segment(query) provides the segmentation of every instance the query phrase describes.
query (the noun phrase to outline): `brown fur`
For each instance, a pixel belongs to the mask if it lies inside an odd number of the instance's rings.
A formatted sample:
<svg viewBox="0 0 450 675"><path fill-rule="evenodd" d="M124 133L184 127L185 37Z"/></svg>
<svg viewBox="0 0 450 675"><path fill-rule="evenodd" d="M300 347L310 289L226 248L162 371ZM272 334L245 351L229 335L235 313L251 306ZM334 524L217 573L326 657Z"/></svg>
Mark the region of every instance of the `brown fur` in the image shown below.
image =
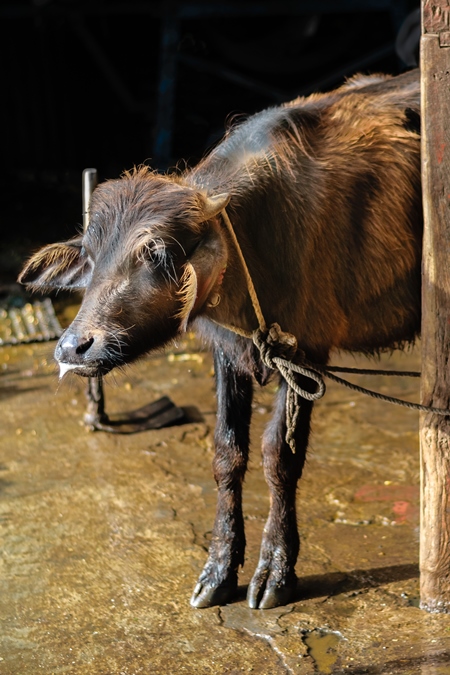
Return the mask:
<svg viewBox="0 0 450 675"><path fill-rule="evenodd" d="M419 109L418 76L408 74L394 80L404 85L400 96L397 88L383 88L392 81L385 77L364 77L360 85L356 78L335 92L297 100L284 107L290 114L287 135L281 123L271 128L268 146L239 164L239 147L234 163L225 168L225 178L216 189L228 189L237 195L230 214L255 281L268 323L278 321L284 329L294 333L304 350L328 352L334 348L371 352L413 339L419 327L418 293L421 249L420 140L418 133L405 127L405 107ZM201 185L217 161L214 152L186 178L190 183ZM261 207L266 209L273 225L264 239L260 234ZM230 310L220 305L213 315L225 319ZM245 328L256 327L250 308ZM274 258L282 263L282 268L274 271ZM291 131L294 118L297 122L295 135Z"/></svg>
<svg viewBox="0 0 450 675"><path fill-rule="evenodd" d="M208 559L191 601L197 608L228 601L236 593L238 566L243 564L245 541L242 507L242 486L248 459L253 378L264 384L273 373L262 363L252 342L218 325L231 324L250 332L258 326L236 249L214 205L229 203L227 210L254 283L267 325L277 321L282 330L293 334L309 360L325 363L334 349L372 353L401 346L415 338L420 328L420 279L422 216L420 177L419 80L417 71L394 78L380 76L357 76L334 92L302 98L263 112L230 129L222 142L195 168L164 177L144 167L126 173L122 179L104 183L95 190L90 206L91 222L84 239L47 247L27 264L20 279L33 287L87 288L78 317L65 332L56 349L56 359L83 375L104 373L170 341L190 323L214 348L217 395L214 472L218 487L218 504ZM264 469L271 496L269 517L264 531L259 565L248 588L249 606L265 608L289 601L295 594L295 565L299 548L294 498L307 451L312 403L302 403L294 436L297 450L295 456L285 442L285 383L281 381L272 419L264 434L262 446ZM306 389L312 384L299 378L299 384ZM221 296L217 307L209 300Z"/></svg>

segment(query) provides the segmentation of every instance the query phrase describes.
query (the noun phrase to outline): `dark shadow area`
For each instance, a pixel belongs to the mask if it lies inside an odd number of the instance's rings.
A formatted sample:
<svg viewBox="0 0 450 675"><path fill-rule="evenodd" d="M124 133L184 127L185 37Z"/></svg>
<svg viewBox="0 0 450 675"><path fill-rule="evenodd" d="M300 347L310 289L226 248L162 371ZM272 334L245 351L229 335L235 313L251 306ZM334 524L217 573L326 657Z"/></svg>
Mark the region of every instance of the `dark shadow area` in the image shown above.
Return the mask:
<svg viewBox="0 0 450 675"><path fill-rule="evenodd" d="M22 395L26 393L35 392L40 391L43 387L36 386L24 388L16 385L0 385L0 401L9 398Z"/></svg>
<svg viewBox="0 0 450 675"><path fill-rule="evenodd" d="M0 478L0 494L10 487L14 484L12 481L5 480ZM7 514L4 516L0 517L0 522L7 522L8 518Z"/></svg>
<svg viewBox="0 0 450 675"><path fill-rule="evenodd" d="M168 396L164 396L159 399L134 410L122 413L114 413L110 416L104 412L95 415L89 422L94 431L101 431L118 434L132 434L148 430L155 429L182 424L185 420L184 412L180 407L176 406Z"/></svg>
<svg viewBox="0 0 450 675"><path fill-rule="evenodd" d="M358 569L351 572L337 572L325 575L314 575L306 577L302 577L298 580L296 597L294 601L304 600L324 596L333 596L354 591L381 586L385 584L419 577L419 564L403 564L362 570Z"/></svg>
<svg viewBox="0 0 450 675"><path fill-rule="evenodd" d="M118 434L132 434L154 429L158 429L170 426L177 426L197 422L203 422L204 419L199 410L194 406L180 407L175 405L169 397L165 396L159 399L134 410L121 413L113 413L110 415L103 412L103 417L90 422L94 430Z"/></svg>
<svg viewBox="0 0 450 675"><path fill-rule="evenodd" d="M298 0L227 2L222 3L155 0L151 2L86 0L7 0L0 5L0 35L4 51L3 96L8 105L2 106L0 118L4 130L1 178L4 227L0 252L0 282L13 281L29 252L46 243L73 237L81 223L81 171L88 166L98 167L100 180L116 177L134 165L146 162L161 170L171 169L179 162L193 165L223 134L229 123L296 96L333 88L357 72L398 74L414 64L415 42L410 48L408 32L398 45L406 20L418 6L418 0L348 0L341 2Z"/></svg>
<svg viewBox="0 0 450 675"><path fill-rule="evenodd" d="M385 584L419 577L419 564L402 564L364 570L357 569L351 572L335 572L323 575L313 575L299 578L295 595L291 602L296 602L326 596L336 596L342 593L347 593L380 586ZM248 585L239 585L235 602L243 601L246 597Z"/></svg>
<svg viewBox="0 0 450 675"><path fill-rule="evenodd" d="M384 675L388 673L395 675L405 672L409 675L417 672L417 675L433 675L434 672L439 673L445 672L439 668L442 664L450 664L450 651L436 651L426 655L417 657L396 659L388 661L381 665L356 666L346 665L345 672L351 675ZM330 675L341 675L342 669L338 668L331 671ZM412 671L413 668L418 670ZM440 669L435 671L434 668Z"/></svg>
<svg viewBox="0 0 450 675"><path fill-rule="evenodd" d="M182 423L202 423L206 420L199 409L195 406L191 405L192 406L183 406L182 409L184 413L184 420Z"/></svg>

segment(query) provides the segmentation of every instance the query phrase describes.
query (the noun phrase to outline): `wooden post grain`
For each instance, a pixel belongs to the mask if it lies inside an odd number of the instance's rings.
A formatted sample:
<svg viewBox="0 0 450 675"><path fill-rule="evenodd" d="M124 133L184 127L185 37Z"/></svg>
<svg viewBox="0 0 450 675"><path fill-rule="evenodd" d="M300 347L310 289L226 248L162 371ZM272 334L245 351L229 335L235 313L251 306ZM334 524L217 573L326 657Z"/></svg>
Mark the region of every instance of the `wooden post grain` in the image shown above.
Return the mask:
<svg viewBox="0 0 450 675"><path fill-rule="evenodd" d="M450 0L422 0L421 76L422 140L422 170L424 214L422 305L422 403L448 409L450 400ZM431 414L421 414L421 523L420 546L421 607L431 612L450 612L450 418Z"/></svg>

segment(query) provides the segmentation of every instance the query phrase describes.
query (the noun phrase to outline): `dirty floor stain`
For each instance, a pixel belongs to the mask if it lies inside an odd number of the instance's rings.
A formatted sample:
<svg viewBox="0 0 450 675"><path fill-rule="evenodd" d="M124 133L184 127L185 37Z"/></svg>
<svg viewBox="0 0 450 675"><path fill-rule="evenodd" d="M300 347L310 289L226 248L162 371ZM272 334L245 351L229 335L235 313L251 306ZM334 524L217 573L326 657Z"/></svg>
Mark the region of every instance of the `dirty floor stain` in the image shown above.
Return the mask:
<svg viewBox="0 0 450 675"><path fill-rule="evenodd" d="M259 442L270 413L275 384L256 392L252 433L252 462L245 486L244 506L248 546L237 601L224 607L194 610L188 600L205 561L214 516L216 491L211 472L215 406L212 358L190 337L166 352L149 357L129 369L106 379L107 412L132 410L166 395L189 412L189 424L122 437L86 431L83 425L85 382L70 374L59 384L50 343L0 348L0 394L2 421L0 444L0 675L23 675L71 673L78 675L188 674L337 675L450 675L450 616L427 614L418 608L419 465L418 414L349 392L329 383L326 397L316 405L310 454L298 494L298 517L302 544L297 569L299 580L295 602L269 611L250 610L245 601L246 588L258 559L259 542L268 510L268 493L263 479ZM419 400L418 381L361 377L360 384L411 400ZM420 367L418 351L382 358L382 367L412 370ZM354 358L336 357L334 363L355 365ZM368 366L363 358L355 363Z"/></svg>
<svg viewBox="0 0 450 675"><path fill-rule="evenodd" d="M320 629L315 629L304 634L303 640L308 649L308 654L313 659L316 668L318 672L324 675L329 675L332 673L338 657L337 652L337 647L342 637L339 633Z"/></svg>

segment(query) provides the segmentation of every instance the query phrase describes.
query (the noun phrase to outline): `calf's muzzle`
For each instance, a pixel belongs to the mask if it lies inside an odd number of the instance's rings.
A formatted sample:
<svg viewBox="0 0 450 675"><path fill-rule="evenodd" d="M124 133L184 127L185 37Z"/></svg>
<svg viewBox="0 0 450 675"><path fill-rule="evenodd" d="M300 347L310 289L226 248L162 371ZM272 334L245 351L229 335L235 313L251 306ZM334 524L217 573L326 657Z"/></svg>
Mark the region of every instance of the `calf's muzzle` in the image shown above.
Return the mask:
<svg viewBox="0 0 450 675"><path fill-rule="evenodd" d="M55 349L55 358L58 363L60 370L60 378L70 370L75 370L77 374L89 376L98 372L100 363L99 354L102 344L101 336L89 333L85 334L79 334L73 329L69 328L62 335Z"/></svg>

